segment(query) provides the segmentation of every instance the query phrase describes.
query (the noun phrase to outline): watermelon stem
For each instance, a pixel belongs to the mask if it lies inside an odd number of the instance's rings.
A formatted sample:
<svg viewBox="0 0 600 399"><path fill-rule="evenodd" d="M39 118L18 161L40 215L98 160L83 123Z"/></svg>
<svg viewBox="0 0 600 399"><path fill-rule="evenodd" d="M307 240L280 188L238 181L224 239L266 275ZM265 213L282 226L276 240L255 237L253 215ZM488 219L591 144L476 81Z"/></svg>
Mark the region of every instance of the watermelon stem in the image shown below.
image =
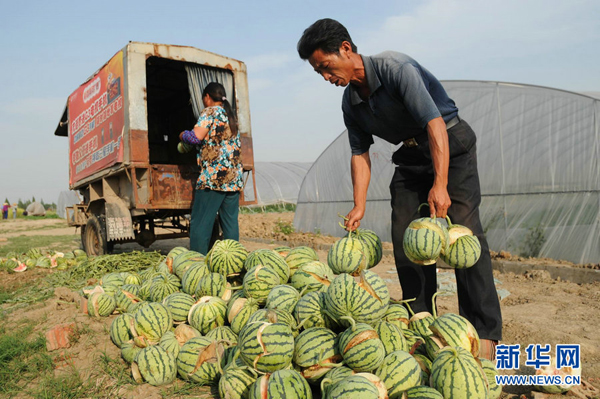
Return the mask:
<svg viewBox="0 0 600 399"><path fill-rule="evenodd" d="M348 320L350 322L352 331L355 331L356 323L354 319L350 316L344 316L340 317L340 320Z"/></svg>
<svg viewBox="0 0 600 399"><path fill-rule="evenodd" d="M412 299L400 300L390 299L390 303L397 304L401 304L403 305L409 303L407 302L412 302L416 300L416 298L410 298Z"/></svg>
<svg viewBox="0 0 600 399"><path fill-rule="evenodd" d="M424 206L430 207L429 203L423 203L419 205L418 210L417 210L420 215L421 208Z"/></svg>
<svg viewBox="0 0 600 399"><path fill-rule="evenodd" d="M448 215L446 216L446 220L448 224L448 228L449 228L453 225Z"/></svg>

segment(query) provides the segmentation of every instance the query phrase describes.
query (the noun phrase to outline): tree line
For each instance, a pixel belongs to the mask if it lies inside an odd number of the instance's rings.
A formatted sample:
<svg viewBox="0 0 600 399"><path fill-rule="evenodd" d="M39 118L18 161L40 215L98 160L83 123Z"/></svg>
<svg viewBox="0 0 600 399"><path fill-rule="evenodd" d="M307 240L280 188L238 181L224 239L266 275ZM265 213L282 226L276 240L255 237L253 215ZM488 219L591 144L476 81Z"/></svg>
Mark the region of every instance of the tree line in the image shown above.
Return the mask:
<svg viewBox="0 0 600 399"><path fill-rule="evenodd" d="M35 196L33 196L31 200L26 200L24 201L20 198L18 199L17 204L18 208L25 209L31 204L31 203L36 202ZM45 203L43 199L40 199L40 203L47 211L51 210L55 211L57 208L57 204L53 202L51 203ZM9 201L10 200L6 197L4 202L10 204L8 205L12 206L13 202Z"/></svg>

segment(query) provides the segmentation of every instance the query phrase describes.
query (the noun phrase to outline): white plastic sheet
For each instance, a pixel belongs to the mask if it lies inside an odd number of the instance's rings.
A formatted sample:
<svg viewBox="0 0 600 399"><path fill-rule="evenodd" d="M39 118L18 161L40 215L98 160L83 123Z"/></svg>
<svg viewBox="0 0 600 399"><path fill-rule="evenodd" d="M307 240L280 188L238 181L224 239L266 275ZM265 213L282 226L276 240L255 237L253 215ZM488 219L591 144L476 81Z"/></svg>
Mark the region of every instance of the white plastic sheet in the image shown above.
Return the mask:
<svg viewBox="0 0 600 399"><path fill-rule="evenodd" d="M481 217L492 251L506 250L514 254L562 259L578 263L597 263L600 259L600 100L591 96L543 87L494 82L462 81L447 81L442 83L459 108L459 115L472 126L478 136L478 160L482 194ZM294 225L302 231L318 231L340 237L344 232L338 225L338 213L346 214L353 206L350 173L350 149L345 131L320 156L307 175L300 192ZM375 231L386 241L391 241L391 215L389 185L393 171L391 155L395 147L377 138L371 150L372 178L368 195L367 212L362 225Z"/></svg>
<svg viewBox="0 0 600 399"><path fill-rule="evenodd" d="M313 163L291 162L255 162L255 174L257 194L257 205L262 206L287 203L294 204L297 202L299 190L303 179ZM252 177L250 177L245 187L252 187ZM247 195L245 199L251 199Z"/></svg>

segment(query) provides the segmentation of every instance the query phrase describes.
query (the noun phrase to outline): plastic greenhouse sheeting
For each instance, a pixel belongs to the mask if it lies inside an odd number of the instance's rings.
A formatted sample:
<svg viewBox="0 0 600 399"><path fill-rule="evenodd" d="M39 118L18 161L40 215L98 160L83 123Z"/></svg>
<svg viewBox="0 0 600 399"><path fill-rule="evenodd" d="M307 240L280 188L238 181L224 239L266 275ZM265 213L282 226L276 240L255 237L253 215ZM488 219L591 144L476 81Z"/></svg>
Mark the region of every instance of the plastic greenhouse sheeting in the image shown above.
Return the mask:
<svg viewBox="0 0 600 399"><path fill-rule="evenodd" d="M65 219L67 218L66 211L66 207L69 207L73 205L81 203L79 196L76 191L69 190L67 191L62 191L59 195L57 206L57 214L60 218Z"/></svg>
<svg viewBox="0 0 600 399"><path fill-rule="evenodd" d="M482 223L492 250L505 250L515 254L563 259L577 263L597 263L600 259L600 100L590 96L550 88L508 83L469 81L443 81L444 86L459 108L459 115L472 126L478 136L478 160L482 197L480 210ZM307 175L300 191L294 224L301 231L313 231L318 228L322 233L340 236L345 233L338 225L338 213L346 214L353 206L350 172L350 151L346 132L343 132L319 157ZM384 241L391 241L391 214L389 186L393 172L391 156L396 147L375 137L375 144L371 147L372 177L369 189L366 215L360 225L375 231Z"/></svg>
<svg viewBox="0 0 600 399"><path fill-rule="evenodd" d="M298 194L303 180L306 174L312 165L312 163L293 162L254 162L257 194L257 206L261 206L290 203L295 204L298 198ZM253 193L246 192L246 200L252 200ZM251 176L245 187L252 187Z"/></svg>

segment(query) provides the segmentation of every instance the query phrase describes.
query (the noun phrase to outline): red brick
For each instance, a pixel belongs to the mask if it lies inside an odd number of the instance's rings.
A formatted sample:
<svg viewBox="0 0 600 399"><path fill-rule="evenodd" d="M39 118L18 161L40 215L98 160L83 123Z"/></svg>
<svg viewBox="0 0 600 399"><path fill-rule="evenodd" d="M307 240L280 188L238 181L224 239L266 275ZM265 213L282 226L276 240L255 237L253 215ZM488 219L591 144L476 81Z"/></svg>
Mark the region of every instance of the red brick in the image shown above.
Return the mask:
<svg viewBox="0 0 600 399"><path fill-rule="evenodd" d="M66 348L70 347L70 338L75 330L75 323L68 323L64 324L58 325L46 332L46 343L48 351L53 351L59 349Z"/></svg>
<svg viewBox="0 0 600 399"><path fill-rule="evenodd" d="M87 305L88 301L86 297L81 296L80 299L80 312L81 310L84 314L88 314L88 309Z"/></svg>

